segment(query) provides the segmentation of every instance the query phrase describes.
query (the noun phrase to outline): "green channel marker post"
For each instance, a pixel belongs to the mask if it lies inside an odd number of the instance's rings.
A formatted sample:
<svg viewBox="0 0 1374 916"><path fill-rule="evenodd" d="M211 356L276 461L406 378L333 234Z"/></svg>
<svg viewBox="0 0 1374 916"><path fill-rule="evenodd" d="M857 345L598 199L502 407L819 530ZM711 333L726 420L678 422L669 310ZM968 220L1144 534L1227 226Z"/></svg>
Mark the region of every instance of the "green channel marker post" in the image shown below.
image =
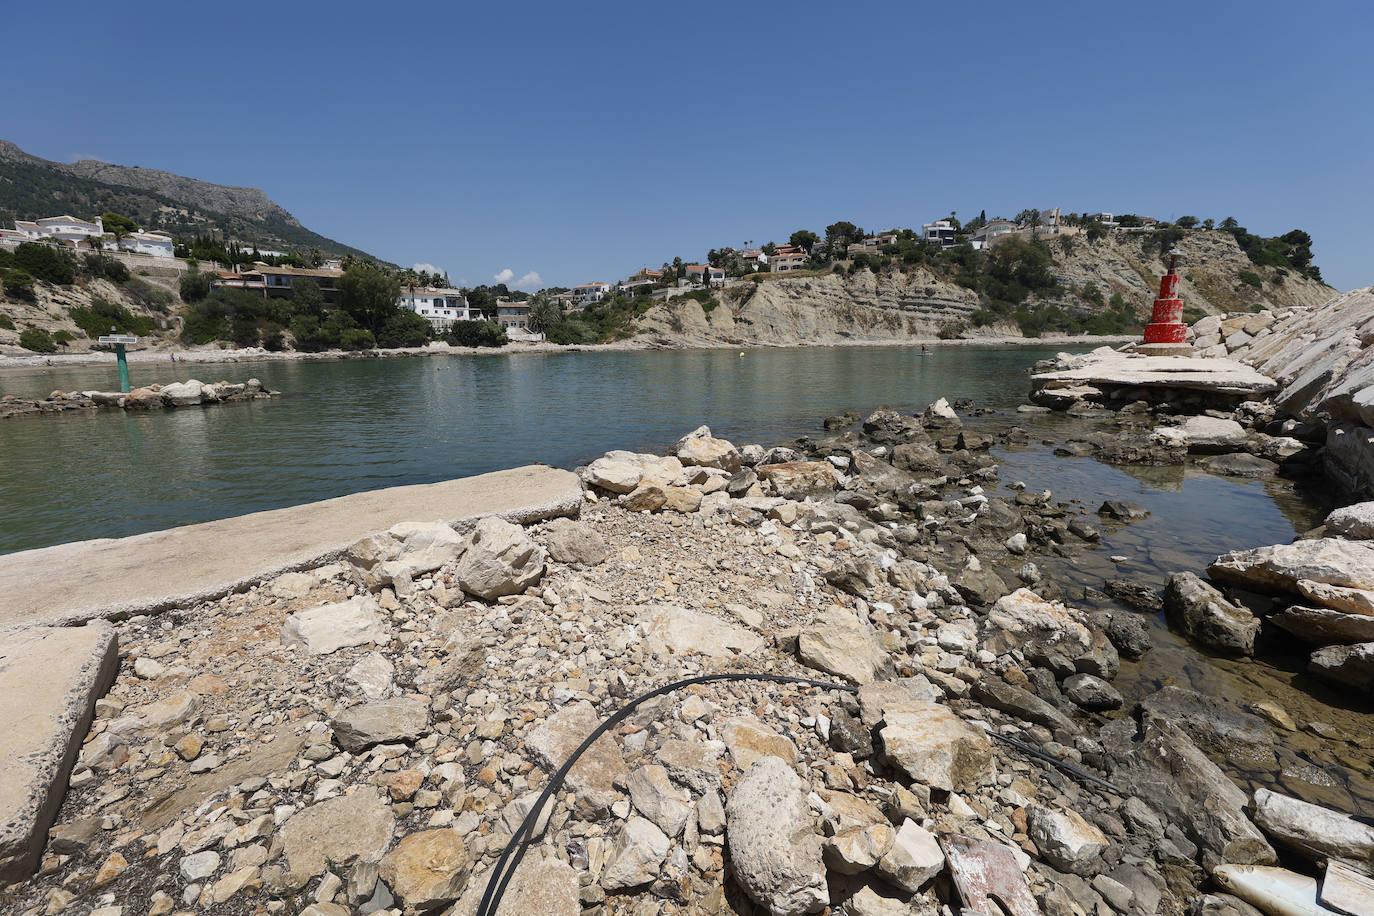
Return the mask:
<svg viewBox="0 0 1374 916"><path fill-rule="evenodd" d="M135 344L138 338L132 335L112 334L98 337L98 343L113 344L117 358L120 381L120 389L122 393L129 393L131 389L126 353L126 346ZM111 327L112 332L117 329Z"/></svg>

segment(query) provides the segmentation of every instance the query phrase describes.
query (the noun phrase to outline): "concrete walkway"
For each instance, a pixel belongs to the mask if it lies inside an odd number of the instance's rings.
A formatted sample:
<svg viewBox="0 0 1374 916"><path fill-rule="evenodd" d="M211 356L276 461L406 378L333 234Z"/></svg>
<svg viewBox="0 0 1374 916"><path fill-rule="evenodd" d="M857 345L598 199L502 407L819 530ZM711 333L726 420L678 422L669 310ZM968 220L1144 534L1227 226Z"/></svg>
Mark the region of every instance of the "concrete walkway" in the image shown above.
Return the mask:
<svg viewBox="0 0 1374 916"><path fill-rule="evenodd" d="M578 513L583 496L580 482L571 472L543 466L530 466L433 484L387 488L318 502L122 538L83 541L0 556L0 634L21 627L67 624L153 612L215 598L283 573L338 558L355 540L403 521L446 521L459 527L493 513L518 524Z"/></svg>

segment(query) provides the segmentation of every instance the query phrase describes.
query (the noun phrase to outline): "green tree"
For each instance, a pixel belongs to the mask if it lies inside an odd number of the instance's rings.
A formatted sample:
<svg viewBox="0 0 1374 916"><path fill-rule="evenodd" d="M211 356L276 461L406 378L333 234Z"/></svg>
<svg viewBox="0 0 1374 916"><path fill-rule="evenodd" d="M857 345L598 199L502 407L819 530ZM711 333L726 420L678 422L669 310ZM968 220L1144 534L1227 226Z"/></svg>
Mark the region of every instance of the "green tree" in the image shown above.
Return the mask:
<svg viewBox="0 0 1374 916"><path fill-rule="evenodd" d="M1239 222L1233 217L1228 216L1220 223L1220 228L1224 230L1233 230L1239 228Z"/></svg>
<svg viewBox="0 0 1374 916"><path fill-rule="evenodd" d="M100 219L106 232L114 235L117 240L138 231L138 225L131 219L116 212L105 212Z"/></svg>
<svg viewBox="0 0 1374 916"><path fill-rule="evenodd" d="M375 335L393 314L398 310L401 285L398 280L371 262L361 261L350 265L339 280L339 286L342 309L364 329Z"/></svg>
<svg viewBox="0 0 1374 916"><path fill-rule="evenodd" d="M432 326L429 320L410 310L401 308L394 311L376 335L376 345L382 348L423 347L431 338Z"/></svg>
<svg viewBox="0 0 1374 916"><path fill-rule="evenodd" d="M204 300L211 293L213 277L209 274L202 273L197 270L192 270L182 275L179 284L179 292L183 301L189 304Z"/></svg>
<svg viewBox="0 0 1374 916"><path fill-rule="evenodd" d="M496 299L486 287L476 287L466 291L465 297L471 310L476 312L484 318L490 318L495 316L497 310L496 305Z"/></svg>
<svg viewBox="0 0 1374 916"><path fill-rule="evenodd" d="M1202 225L1204 229L1208 230L1212 230L1215 226L1215 222L1212 218L1208 218L1203 221Z"/></svg>
<svg viewBox="0 0 1374 916"><path fill-rule="evenodd" d="M326 307L325 299L317 281L308 277L295 279L292 287L291 310L294 315L306 315L321 318L325 315Z"/></svg>
<svg viewBox="0 0 1374 916"><path fill-rule="evenodd" d="M802 229L792 233L789 239L789 244L799 247L809 255L813 249L821 240L817 234L809 230Z"/></svg>
<svg viewBox="0 0 1374 916"><path fill-rule="evenodd" d="M832 253L841 252L847 245L862 241L864 234L863 229L848 221L841 221L826 227L826 240L831 249Z"/></svg>
<svg viewBox="0 0 1374 916"><path fill-rule="evenodd" d="M57 346L46 331L34 327L30 327L22 331L19 338L20 346L31 351L41 353L51 353L56 351Z"/></svg>
<svg viewBox="0 0 1374 916"><path fill-rule="evenodd" d="M28 272L21 268L14 268L4 273L3 284L5 293L16 298L27 299L32 299L34 292L34 279Z"/></svg>
<svg viewBox="0 0 1374 916"><path fill-rule="evenodd" d="M1197 227L1199 223L1199 219L1194 216L1183 216L1176 221L1176 225L1180 228L1185 229L1192 229Z"/></svg>
<svg viewBox="0 0 1374 916"><path fill-rule="evenodd" d="M74 282L76 270L74 257L67 251L50 244L23 242L16 247L13 260L16 267L23 268L35 279L58 285L69 285Z"/></svg>
<svg viewBox="0 0 1374 916"><path fill-rule="evenodd" d="M540 333L546 332L563 320L563 313L555 304L544 298L536 297L531 306L527 324L530 330Z"/></svg>

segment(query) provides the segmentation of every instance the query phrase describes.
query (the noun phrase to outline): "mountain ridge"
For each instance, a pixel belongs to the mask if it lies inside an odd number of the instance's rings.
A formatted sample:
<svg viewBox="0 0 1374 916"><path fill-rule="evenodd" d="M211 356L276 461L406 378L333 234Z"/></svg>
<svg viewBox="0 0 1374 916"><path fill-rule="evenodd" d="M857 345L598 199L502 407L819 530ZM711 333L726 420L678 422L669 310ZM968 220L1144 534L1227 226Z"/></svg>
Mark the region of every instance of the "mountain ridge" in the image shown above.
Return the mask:
<svg viewBox="0 0 1374 916"><path fill-rule="evenodd" d="M8 218L29 219L66 214L88 218L108 210L125 214L145 228L165 230L179 236L210 232L271 248L300 251L316 248L327 254L373 257L366 252L312 231L260 189L217 184L160 170L113 164L91 159L70 163L55 162L30 154L11 141L0 139L0 211Z"/></svg>

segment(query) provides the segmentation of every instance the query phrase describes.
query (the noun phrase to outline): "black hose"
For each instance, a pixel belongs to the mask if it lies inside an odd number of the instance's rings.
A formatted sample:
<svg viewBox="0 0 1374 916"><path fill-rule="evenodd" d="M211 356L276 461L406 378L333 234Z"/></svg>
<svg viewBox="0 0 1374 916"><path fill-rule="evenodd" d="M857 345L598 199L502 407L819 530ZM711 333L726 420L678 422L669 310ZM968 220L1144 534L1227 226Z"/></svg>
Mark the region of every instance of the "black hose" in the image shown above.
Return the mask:
<svg viewBox="0 0 1374 916"><path fill-rule="evenodd" d="M730 680L736 681L753 680L798 684L857 693L858 687L784 675L753 673L725 673L700 676L671 683L635 698L601 723L566 760L553 776L513 836L494 868L475 916L492 916L523 858L532 838L534 826L543 812L544 806L561 785L577 759L611 728L622 721L642 703L687 686Z"/></svg>
<svg viewBox="0 0 1374 916"><path fill-rule="evenodd" d="M493 868L475 916L492 916L521 862L533 838L533 830L553 794L560 788L568 773L581 755L609 730L629 716L637 707L647 701L688 686L724 681L746 681L751 680L810 686L822 689L858 693L858 688L848 684L834 683L787 675L736 672L700 676L670 683L633 699L595 728L553 775L509 842ZM1109 782L1074 764L1059 760L1031 746L988 730L990 736L1082 778L1101 785L1121 795L1126 794Z"/></svg>

